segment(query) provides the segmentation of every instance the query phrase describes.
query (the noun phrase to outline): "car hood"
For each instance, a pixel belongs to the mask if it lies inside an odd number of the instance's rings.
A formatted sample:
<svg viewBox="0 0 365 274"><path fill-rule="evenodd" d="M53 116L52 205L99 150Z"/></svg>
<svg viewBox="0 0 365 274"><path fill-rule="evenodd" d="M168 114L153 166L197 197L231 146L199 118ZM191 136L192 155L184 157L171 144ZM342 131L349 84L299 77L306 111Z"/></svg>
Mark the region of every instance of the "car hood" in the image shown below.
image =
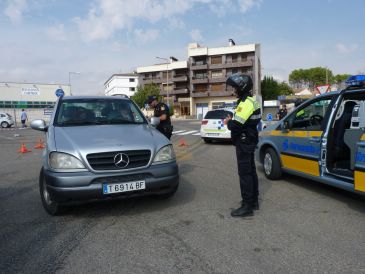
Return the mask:
<svg viewBox="0 0 365 274"><path fill-rule="evenodd" d="M86 159L86 155L90 153L131 150L151 150L152 154L162 146L169 144L169 141L164 136L151 126L146 124L141 125L107 125L87 126L65 127L54 127L54 137L56 150L72 154L81 158Z"/></svg>

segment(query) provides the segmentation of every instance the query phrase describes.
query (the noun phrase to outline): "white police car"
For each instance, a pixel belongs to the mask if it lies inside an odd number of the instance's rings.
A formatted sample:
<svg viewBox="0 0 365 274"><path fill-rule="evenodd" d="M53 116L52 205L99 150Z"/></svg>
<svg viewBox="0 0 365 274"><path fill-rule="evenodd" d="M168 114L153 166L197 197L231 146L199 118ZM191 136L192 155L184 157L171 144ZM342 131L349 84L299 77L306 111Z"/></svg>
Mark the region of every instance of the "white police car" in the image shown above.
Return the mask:
<svg viewBox="0 0 365 274"><path fill-rule="evenodd" d="M221 109L216 109L208 111L205 116L201 123L201 130L200 128L201 137L206 143L210 143L214 140L231 140L231 133L227 126L224 122L228 115L233 116L234 112L232 109L226 108L219 108Z"/></svg>
<svg viewBox="0 0 365 274"><path fill-rule="evenodd" d="M263 165L266 177L270 179L279 179L283 171L289 173L354 192L365 194L365 75L357 75L349 78L346 82L348 86L345 90L323 94L303 103L279 122L264 129L260 134L257 154Z"/></svg>

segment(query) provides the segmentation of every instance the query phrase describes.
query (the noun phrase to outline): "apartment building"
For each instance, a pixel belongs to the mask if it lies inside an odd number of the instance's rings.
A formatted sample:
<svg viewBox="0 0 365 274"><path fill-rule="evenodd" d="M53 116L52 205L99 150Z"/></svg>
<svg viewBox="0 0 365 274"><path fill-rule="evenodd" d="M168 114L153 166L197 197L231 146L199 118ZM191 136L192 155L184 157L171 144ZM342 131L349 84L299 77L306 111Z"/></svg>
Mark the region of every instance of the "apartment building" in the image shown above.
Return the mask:
<svg viewBox="0 0 365 274"><path fill-rule="evenodd" d="M174 106L174 112L176 116L190 116L190 97L188 61L179 61L171 56L168 62L161 64L137 68L137 73L139 76L139 82L141 86L148 84L157 84L160 88L160 93L165 99L165 101Z"/></svg>
<svg viewBox="0 0 365 274"><path fill-rule="evenodd" d="M105 91L105 95L110 96L121 95L125 95L129 97L133 96L136 91L137 91L138 81L138 75L135 73L126 73L124 74L114 74L104 83Z"/></svg>
<svg viewBox="0 0 365 274"><path fill-rule="evenodd" d="M169 102L174 104L174 111L176 116L191 116L201 119L208 110L223 107L231 106L235 105L237 99L234 95L234 90L225 84L227 77L234 73L245 73L251 75L254 83L253 92L257 100L261 103L261 85L260 44L235 45L234 41L230 39L228 46L214 48L202 47L196 43L189 44L188 49L188 61L178 61L174 58L170 58L168 63L136 68L138 73L141 85L154 83L160 86L161 95L167 99L169 96Z"/></svg>

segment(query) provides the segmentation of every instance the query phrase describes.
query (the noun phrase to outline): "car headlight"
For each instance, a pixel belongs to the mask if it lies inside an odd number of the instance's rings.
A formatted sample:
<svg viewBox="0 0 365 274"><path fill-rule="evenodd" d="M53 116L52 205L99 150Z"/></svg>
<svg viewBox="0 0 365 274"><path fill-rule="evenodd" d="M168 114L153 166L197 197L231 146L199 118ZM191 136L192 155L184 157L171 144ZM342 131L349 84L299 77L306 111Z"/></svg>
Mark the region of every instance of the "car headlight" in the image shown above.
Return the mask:
<svg viewBox="0 0 365 274"><path fill-rule="evenodd" d="M157 163L162 162L171 161L175 159L175 154L172 145L168 145L163 147L157 152L157 153L153 161L153 163Z"/></svg>
<svg viewBox="0 0 365 274"><path fill-rule="evenodd" d="M57 152L52 152L49 157L49 161L50 165L53 169L85 169L85 167L80 160L73 156L69 154Z"/></svg>

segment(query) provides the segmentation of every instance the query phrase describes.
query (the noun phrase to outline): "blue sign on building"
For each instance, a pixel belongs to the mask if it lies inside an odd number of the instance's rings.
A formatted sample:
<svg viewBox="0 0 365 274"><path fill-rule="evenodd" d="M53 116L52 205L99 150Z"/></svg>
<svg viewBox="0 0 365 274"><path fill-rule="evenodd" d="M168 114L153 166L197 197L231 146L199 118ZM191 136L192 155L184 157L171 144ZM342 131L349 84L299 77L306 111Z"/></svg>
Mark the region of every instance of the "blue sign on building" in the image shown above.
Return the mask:
<svg viewBox="0 0 365 274"><path fill-rule="evenodd" d="M62 89L58 89L55 91L55 95L58 97L60 97L64 95L64 91Z"/></svg>

